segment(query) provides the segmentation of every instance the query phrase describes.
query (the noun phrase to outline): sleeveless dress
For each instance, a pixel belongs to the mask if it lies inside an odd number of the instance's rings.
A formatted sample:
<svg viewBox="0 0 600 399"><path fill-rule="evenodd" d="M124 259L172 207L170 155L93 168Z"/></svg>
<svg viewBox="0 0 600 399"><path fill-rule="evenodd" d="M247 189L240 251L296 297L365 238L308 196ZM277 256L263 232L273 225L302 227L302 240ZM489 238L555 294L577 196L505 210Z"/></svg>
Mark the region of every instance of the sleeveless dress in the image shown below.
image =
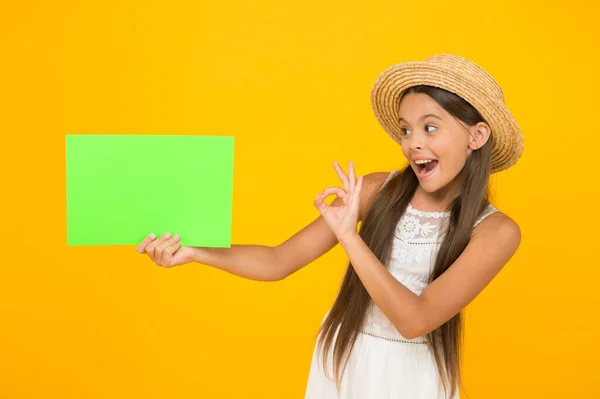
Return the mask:
<svg viewBox="0 0 600 399"><path fill-rule="evenodd" d="M408 340L401 335L375 303L371 299L365 321L357 338L342 379L339 395L334 381L327 376L333 376L331 350L328 355L328 369L326 375L321 360L321 355L316 344L313 355L304 399L385 399L389 398L432 399L446 399L438 374L435 360L425 340L425 336ZM407 288L418 295L425 289L430 271L442 238L440 234L449 218L450 212L422 212L409 205L401 217L396 228L390 260L387 266L388 271ZM477 220L475 226L498 209L490 204ZM387 177L384 185L388 182L396 170ZM452 399L459 399L458 389Z"/></svg>

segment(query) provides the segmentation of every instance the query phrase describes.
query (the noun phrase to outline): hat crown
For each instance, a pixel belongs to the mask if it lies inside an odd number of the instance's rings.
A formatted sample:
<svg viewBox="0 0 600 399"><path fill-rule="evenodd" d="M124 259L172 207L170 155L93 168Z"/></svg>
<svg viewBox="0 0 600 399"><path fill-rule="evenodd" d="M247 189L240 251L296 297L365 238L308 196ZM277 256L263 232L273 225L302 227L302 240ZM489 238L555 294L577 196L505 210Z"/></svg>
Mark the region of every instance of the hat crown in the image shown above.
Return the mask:
<svg viewBox="0 0 600 399"><path fill-rule="evenodd" d="M454 54L436 54L423 61L459 74L463 78L469 81L473 87L477 87L485 94L496 98L504 103L505 99L502 89L491 75L480 66L465 58Z"/></svg>

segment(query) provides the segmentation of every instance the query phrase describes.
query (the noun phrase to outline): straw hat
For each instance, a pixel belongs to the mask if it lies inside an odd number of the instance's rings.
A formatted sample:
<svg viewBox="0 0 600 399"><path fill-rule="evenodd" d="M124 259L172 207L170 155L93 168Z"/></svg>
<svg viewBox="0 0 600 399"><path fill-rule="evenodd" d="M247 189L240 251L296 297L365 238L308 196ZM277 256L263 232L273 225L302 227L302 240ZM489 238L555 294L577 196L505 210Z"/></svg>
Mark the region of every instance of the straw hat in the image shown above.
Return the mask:
<svg viewBox="0 0 600 399"><path fill-rule="evenodd" d="M401 144L399 117L399 100L405 89L417 85L429 85L444 89L458 95L475 107L491 127L492 139L491 173L495 173L506 169L515 164L522 154L524 144L521 130L506 106L502 89L486 71L475 63L457 55L439 54L428 58L424 61L405 62L389 67L377 78L371 93L371 99L373 110L378 121L387 133L397 142Z"/></svg>

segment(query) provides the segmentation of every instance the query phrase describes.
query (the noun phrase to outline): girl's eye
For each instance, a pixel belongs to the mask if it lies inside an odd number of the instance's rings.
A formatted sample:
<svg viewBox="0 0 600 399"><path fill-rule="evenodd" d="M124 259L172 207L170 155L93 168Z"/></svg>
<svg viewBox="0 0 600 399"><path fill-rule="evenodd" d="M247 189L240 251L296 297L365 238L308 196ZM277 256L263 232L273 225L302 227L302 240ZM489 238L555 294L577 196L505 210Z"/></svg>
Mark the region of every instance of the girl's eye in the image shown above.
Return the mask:
<svg viewBox="0 0 600 399"><path fill-rule="evenodd" d="M411 131L403 127L401 127L400 130L401 136L405 136L409 134L410 132ZM431 125L425 125L425 130L426 128L427 132L432 132L427 128L434 128L436 131L437 129L435 126Z"/></svg>

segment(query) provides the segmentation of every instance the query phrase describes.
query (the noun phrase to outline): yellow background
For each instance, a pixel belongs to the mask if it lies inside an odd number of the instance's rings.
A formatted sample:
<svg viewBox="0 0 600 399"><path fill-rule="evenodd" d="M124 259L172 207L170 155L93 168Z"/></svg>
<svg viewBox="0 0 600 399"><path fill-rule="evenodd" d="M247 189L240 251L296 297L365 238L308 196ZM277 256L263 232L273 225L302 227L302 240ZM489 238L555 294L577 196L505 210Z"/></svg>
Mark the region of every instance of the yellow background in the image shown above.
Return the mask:
<svg viewBox="0 0 600 399"><path fill-rule="evenodd" d="M0 278L0 398L303 398L316 329L335 296L347 261L339 247L283 282L265 283L245 280L199 264L163 270L130 247L66 247L64 138L66 134L145 134L235 135L236 144L232 239L234 243L277 245L319 215L311 201L324 187L338 184L332 161L356 161L358 174L396 169L405 164L399 149L377 124L370 108L370 89L379 72L397 62L423 59L435 53L457 53L478 62L497 79L525 136L525 151L518 165L492 179L496 205L520 224L524 236L519 251L493 283L468 307L464 379L470 398L597 398L600 354L598 231L598 71L599 7L592 1L547 2L345 1L96 1L49 0L32 2L4 1L0 7L0 128L2 140L2 266ZM146 172L170 167L157 160ZM155 189L183 190L160 181Z"/></svg>

